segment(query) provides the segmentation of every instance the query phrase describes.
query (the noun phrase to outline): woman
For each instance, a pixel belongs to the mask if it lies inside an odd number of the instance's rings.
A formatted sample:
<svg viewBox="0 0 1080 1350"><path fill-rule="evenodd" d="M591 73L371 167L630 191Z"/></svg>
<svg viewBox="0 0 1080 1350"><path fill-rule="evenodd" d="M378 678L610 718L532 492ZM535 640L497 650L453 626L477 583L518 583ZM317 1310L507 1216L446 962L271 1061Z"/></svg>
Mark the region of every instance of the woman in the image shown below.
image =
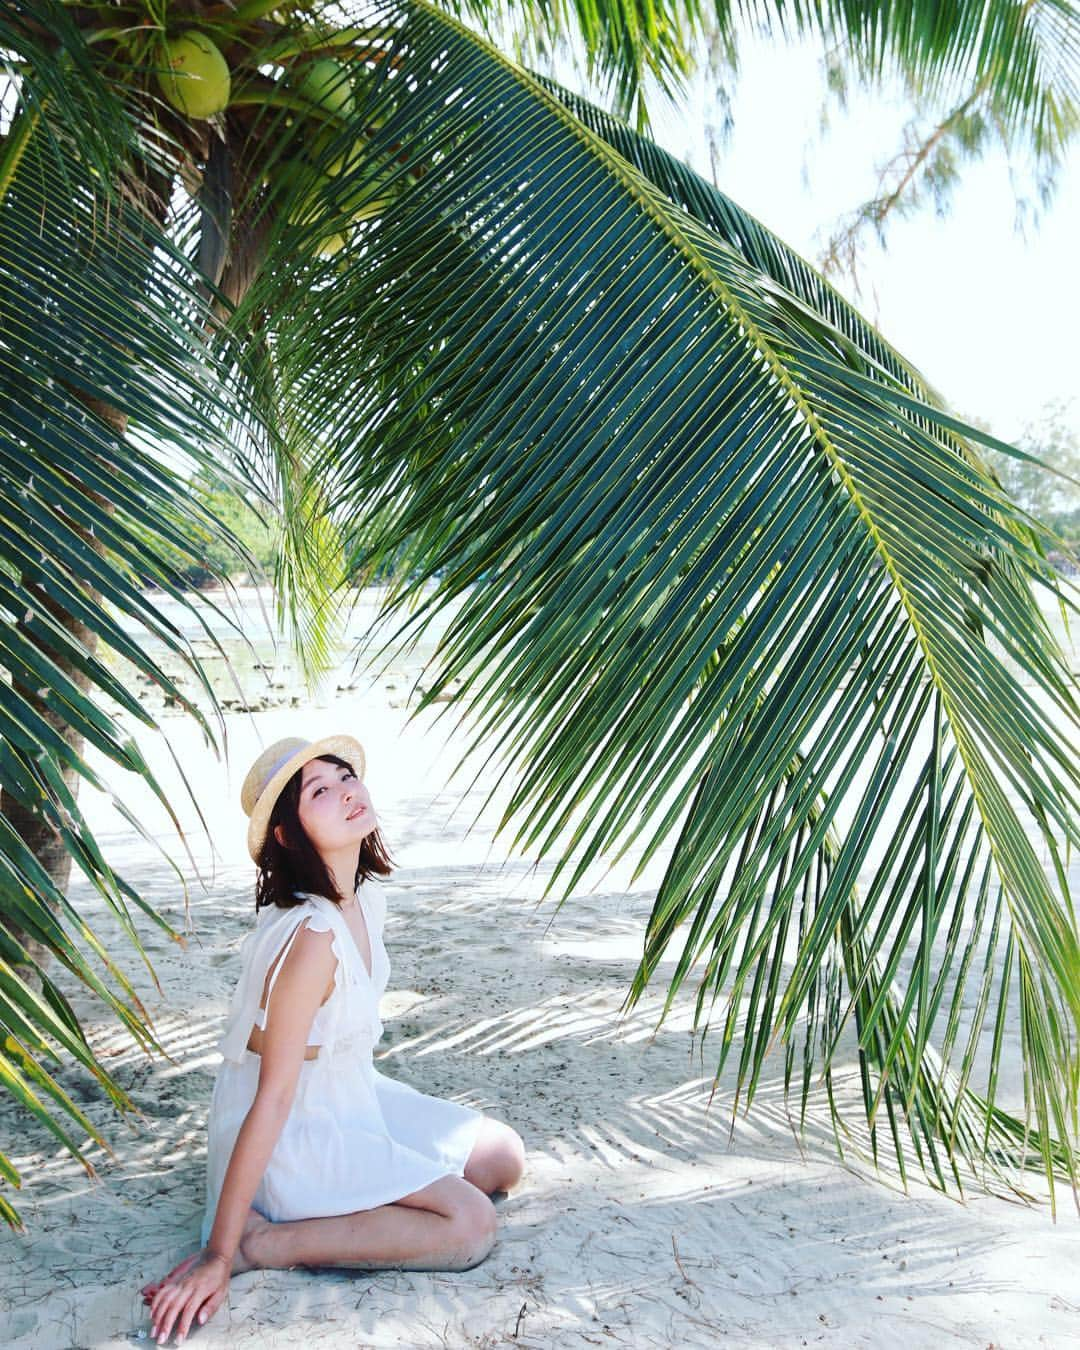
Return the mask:
<svg viewBox="0 0 1080 1350"><path fill-rule="evenodd" d="M231 1275L256 1267L328 1266L463 1270L483 1260L494 1242L495 1216L490 1194L514 1186L523 1172L524 1150L516 1131L469 1108L424 1094L378 1073L371 1053L382 1032L377 1006L390 969L381 935L386 907L378 878L391 871L364 779L365 752L350 736L333 736L312 743L290 738L269 747L248 772L240 797L249 820L248 849L257 866L256 927L242 945L242 973L233 998L208 1120L207 1203L201 1250L141 1291L152 1312L153 1337L163 1344L174 1330L181 1344L194 1322L204 1323L223 1302Z"/></svg>

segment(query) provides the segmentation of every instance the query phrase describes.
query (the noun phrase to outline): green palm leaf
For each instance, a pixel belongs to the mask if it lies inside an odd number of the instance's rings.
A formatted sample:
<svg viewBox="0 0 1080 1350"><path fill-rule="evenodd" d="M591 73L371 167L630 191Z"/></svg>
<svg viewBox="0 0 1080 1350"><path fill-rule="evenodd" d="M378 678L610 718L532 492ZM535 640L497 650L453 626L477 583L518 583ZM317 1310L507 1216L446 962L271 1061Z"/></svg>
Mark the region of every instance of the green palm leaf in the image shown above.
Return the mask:
<svg viewBox="0 0 1080 1350"><path fill-rule="evenodd" d="M456 16L466 15L496 42L498 27L509 27L514 36L520 60L523 36L534 50L547 52L561 46L585 54L587 75L611 86L613 105L625 116L635 115L640 128L648 125L644 88L648 77L672 97L682 92L691 63L688 53L694 48L693 38L704 33L705 13L697 3L672 4L662 0L570 0L566 5L552 5L531 0L506 6L475 0L453 0L441 7ZM717 19L726 27L731 21L729 5L717 4Z"/></svg>
<svg viewBox="0 0 1080 1350"><path fill-rule="evenodd" d="M76 807L82 737L126 772L150 774L108 707L148 720L97 652L102 643L167 682L115 614L136 619L205 681L184 639L140 593L149 579L180 600L183 582L147 539L189 551L221 524L194 509L184 479L200 462L287 509L280 598L315 670L327 660L347 539L354 576L399 568L386 618L416 632L438 608L453 610L429 699L460 674L477 741L493 735L518 786L503 825L518 821L517 843L563 854L551 883L568 893L597 857L671 850L630 1000L639 996L672 936L689 936L670 993L697 971L699 1021L726 996L721 1065L741 1035L737 1096L750 1103L771 1046L782 1038L805 1118L814 1072L823 1075L839 1142L847 1126L832 1068L851 1022L875 1159L881 1106L901 1169L905 1129L921 1165L943 1185L963 1159L1007 1176L1031 1147L1048 1176L1076 1174L1076 937L1058 844L1075 838L1075 770L1060 739L1077 722L1073 685L1029 588L1055 589L1037 526L1011 506L965 436L907 364L777 239L640 136L503 59L436 9L359 6L347 31L333 9L248 3L213 15L209 26L234 63L230 110L212 125L182 125L154 85L164 35L156 26L109 28L101 13L49 1L0 12L0 49L19 84L18 106L0 157L0 596L10 620L0 641L0 787L41 816L118 915L140 956L134 909L162 922L108 865ZM867 70L891 60L921 85L973 77L1001 118L1049 141L1075 119L1076 17L1071 5L812 6L785 11L797 26L845 30ZM92 1133L45 1068L57 1049L74 1054L122 1106L54 980L39 970L40 994L22 978L29 952L0 925L0 1079L70 1148L64 1114ZM679 28L699 29L700 9L635 3L518 9L542 46L573 12L593 70L616 78L619 107L643 120L642 75L674 88L687 68ZM0 823L0 911L107 1001L143 1043L155 1044L134 990L6 820ZM994 1103L1006 1023L1020 1017L1031 1133ZM346 115L313 106L302 77L317 54L340 58L353 96ZM971 1087L986 1017L994 1023L985 1094ZM1051 853L1052 886L1024 831ZM172 208L178 173L192 198ZM101 979L73 937L106 966Z"/></svg>
<svg viewBox="0 0 1080 1350"><path fill-rule="evenodd" d="M685 940L667 1000L696 972L700 1021L711 999L727 998L720 1069L742 1029L738 1092L752 1099L770 1044L786 1041L789 1084L802 1035L801 1113L816 1069L825 1075L839 1140L846 1127L834 1092L833 1059L853 1024L874 1157L883 1105L898 1166L905 1168L905 1134L935 1184L961 1183L963 1162L1009 1179L1029 1147L1046 1175L1075 1177L1079 948L1062 867L1048 878L1031 838L1058 854L1076 839L1077 769L1062 730L1077 727L1076 686L1031 590L1066 599L1043 556L1038 529L1011 505L970 444L978 435L938 407L916 373L810 269L738 208L624 128L590 117L438 12L416 4L371 78L351 129L357 163L327 185L317 227L284 227L270 251L295 252L333 222L347 229L354 188L390 198L379 216L352 227L349 247L300 271L269 267L257 303L280 318L274 335L291 417L328 450L316 472L355 540L355 569L404 550L414 569L394 587L387 612L413 633L437 610L452 612L426 698L430 703L460 678L473 747L494 745L516 784L501 828L517 823L514 846L560 855L549 885L568 895L597 858L671 853L629 1000L638 998L675 935ZM1020 1017L1029 1132L994 1102L1002 1048L996 1040L984 1092L969 1081L986 1013ZM958 1074L933 1046L951 1049L968 1034ZM986 971L972 1018L969 985L983 961ZM1012 955L1003 969L992 958L1001 938Z"/></svg>
<svg viewBox="0 0 1080 1350"><path fill-rule="evenodd" d="M220 474L232 455L225 431L247 417L227 367L208 360L197 277L146 215L113 189L134 165L137 119L115 111L116 99L96 74L78 35L61 14L58 32L68 45L46 48L9 23L2 35L26 60L0 182L0 430L0 654L0 785L10 800L47 825L120 922L136 956L153 972L138 936L141 915L182 941L151 905L109 866L77 806L77 780L105 787L79 747L85 740L114 766L145 781L176 820L144 757L116 716L122 711L151 729L155 723L106 658L107 650L131 662L192 715L212 742L216 700L189 642L146 591L148 583L191 609L183 578L150 541L160 540L195 561L201 537L231 539L219 521L191 504L185 483L193 466L214 463ZM0 1082L92 1172L92 1166L65 1120L100 1145L106 1142L49 1071L65 1051L94 1076L116 1106L130 1110L131 1101L98 1060L58 983L23 943L30 938L101 999L144 1048L160 1049L149 1015L127 975L4 815L0 818ZM132 619L199 679L202 705L187 697L129 630ZM76 113L97 88L108 116L82 125ZM7 1157L0 1157L0 1172L16 1187L21 1180ZM191 610L213 641L205 604ZM18 1223L17 1211L5 1199L0 1206L9 1223ZM133 829L139 823L118 803Z"/></svg>
<svg viewBox="0 0 1080 1350"><path fill-rule="evenodd" d="M836 45L867 81L875 81L890 67L902 73L918 92L932 98L955 98L960 88L985 97L994 120L1009 143L1028 142L1037 155L1057 152L1075 132L1080 111L1080 9L1068 0L986 0L978 5L952 0L930 6L845 0L780 7L754 3L750 8L758 25L775 25L783 31L818 34ZM730 42L735 37L731 5L722 5L717 16Z"/></svg>

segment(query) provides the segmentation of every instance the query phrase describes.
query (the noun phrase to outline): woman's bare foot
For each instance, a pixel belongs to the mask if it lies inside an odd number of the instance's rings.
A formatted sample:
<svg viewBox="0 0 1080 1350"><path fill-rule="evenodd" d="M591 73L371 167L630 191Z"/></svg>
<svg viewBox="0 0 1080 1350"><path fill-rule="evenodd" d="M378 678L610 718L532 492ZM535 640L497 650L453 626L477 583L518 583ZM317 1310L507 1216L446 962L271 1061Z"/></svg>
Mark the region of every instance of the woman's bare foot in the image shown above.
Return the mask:
<svg viewBox="0 0 1080 1350"><path fill-rule="evenodd" d="M253 1236L269 1226L269 1221L252 1207L248 1212L231 1268L231 1276L246 1272L257 1265L251 1250L251 1240ZM199 1253L195 1253L180 1263L161 1279L150 1282L142 1287L140 1291L146 1304L150 1304L156 1291L167 1281L181 1278L198 1258Z"/></svg>
<svg viewBox="0 0 1080 1350"><path fill-rule="evenodd" d="M248 1213L233 1261L231 1274L234 1275L245 1272L256 1267L258 1263L254 1253L254 1247L259 1235L270 1228L270 1221L252 1207Z"/></svg>

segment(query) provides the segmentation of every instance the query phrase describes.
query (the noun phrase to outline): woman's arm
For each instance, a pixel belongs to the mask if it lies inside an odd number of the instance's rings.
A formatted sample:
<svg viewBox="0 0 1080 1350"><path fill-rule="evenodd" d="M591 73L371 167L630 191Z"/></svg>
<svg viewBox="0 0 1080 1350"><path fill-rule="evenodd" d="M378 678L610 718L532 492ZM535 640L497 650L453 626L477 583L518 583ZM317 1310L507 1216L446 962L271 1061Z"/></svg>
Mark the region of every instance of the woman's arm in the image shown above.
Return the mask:
<svg viewBox="0 0 1080 1350"><path fill-rule="evenodd" d="M334 973L337 959L332 952L332 931L315 932L305 927L298 933L278 975L262 1039L260 1071L256 1095L236 1139L223 1182L207 1250L223 1256L231 1266L251 1203L291 1107L304 1058L307 1038L316 1013Z"/></svg>
<svg viewBox="0 0 1080 1350"><path fill-rule="evenodd" d="M293 1101L311 1026L338 962L332 951L332 932L314 932L304 926L296 935L278 973L263 1035L259 1079L255 1098L237 1135L224 1178L208 1244L192 1263L184 1262L158 1286L151 1303L153 1336L167 1341L173 1326L182 1339L201 1310L200 1322L213 1315L223 1299L248 1212Z"/></svg>

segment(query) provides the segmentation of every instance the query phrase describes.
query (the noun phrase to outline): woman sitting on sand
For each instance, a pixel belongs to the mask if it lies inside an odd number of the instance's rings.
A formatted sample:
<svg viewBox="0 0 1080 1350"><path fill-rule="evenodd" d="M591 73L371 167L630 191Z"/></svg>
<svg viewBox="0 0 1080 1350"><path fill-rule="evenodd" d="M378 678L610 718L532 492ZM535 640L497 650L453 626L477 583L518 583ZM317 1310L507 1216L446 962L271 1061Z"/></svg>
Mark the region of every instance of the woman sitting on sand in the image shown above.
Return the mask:
<svg viewBox="0 0 1080 1350"><path fill-rule="evenodd" d="M352 737L337 736L310 743L294 739L279 741L257 759L242 788L250 854L257 864L256 926L241 948L242 968L224 1036L208 1122L207 1205L199 1251L142 1291L151 1309L154 1338L163 1343L175 1329L179 1344L194 1322L205 1323L222 1304L231 1275L256 1267L326 1266L464 1270L482 1261L493 1245L496 1219L490 1195L516 1185L525 1164L522 1141L514 1130L467 1107L427 1095L378 1073L372 1053L382 1033L377 1007L390 970L382 938L385 903L380 877L391 871L364 779L365 753Z"/></svg>

